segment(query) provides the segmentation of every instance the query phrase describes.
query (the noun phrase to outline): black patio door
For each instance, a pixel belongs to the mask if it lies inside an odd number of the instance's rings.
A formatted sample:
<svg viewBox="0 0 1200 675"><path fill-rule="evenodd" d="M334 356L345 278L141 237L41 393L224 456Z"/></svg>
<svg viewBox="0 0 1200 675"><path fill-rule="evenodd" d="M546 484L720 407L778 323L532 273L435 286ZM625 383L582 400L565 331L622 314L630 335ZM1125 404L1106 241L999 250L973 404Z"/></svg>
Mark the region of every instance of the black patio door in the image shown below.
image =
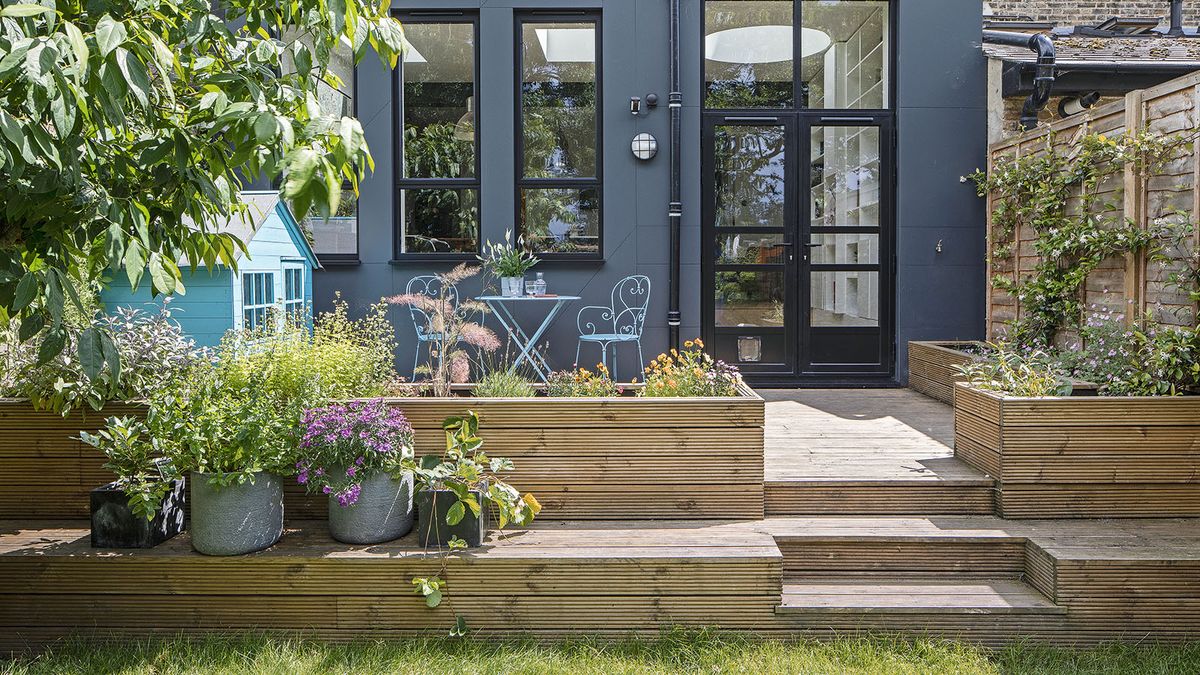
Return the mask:
<svg viewBox="0 0 1200 675"><path fill-rule="evenodd" d="M891 141L888 117L831 115L809 112L789 112L776 115L705 114L703 129L703 300L706 338L717 357L740 367L752 383L775 384L887 377L892 371L891 206Z"/></svg>

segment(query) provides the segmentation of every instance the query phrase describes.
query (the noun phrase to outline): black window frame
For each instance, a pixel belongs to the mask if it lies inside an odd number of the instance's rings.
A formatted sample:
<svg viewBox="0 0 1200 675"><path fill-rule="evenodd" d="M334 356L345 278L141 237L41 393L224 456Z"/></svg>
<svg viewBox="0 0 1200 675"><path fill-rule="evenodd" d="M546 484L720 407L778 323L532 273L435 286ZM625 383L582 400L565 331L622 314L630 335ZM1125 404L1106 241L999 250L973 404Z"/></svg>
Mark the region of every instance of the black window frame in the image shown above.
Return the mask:
<svg viewBox="0 0 1200 675"><path fill-rule="evenodd" d="M406 26L416 24L471 24L473 32L473 49L474 55L472 88L473 106L476 120L475 131L474 175L469 178L405 178L403 147L404 138L402 125L404 108L403 85L403 57L392 71L392 130L394 137L392 145L394 180L392 192L393 218L393 262L422 261L475 261L483 248L482 164L481 160L483 145L480 125L482 105L480 98L480 16L477 10L413 10L393 9L391 15ZM403 190L438 188L451 189L473 189L477 196L477 230L475 251L466 252L403 252L404 244L402 194Z"/></svg>
<svg viewBox="0 0 1200 675"><path fill-rule="evenodd" d="M597 251L593 252L539 252L527 246L540 260L605 261L604 234L604 202L603 175L604 169L603 90L603 11L597 8L577 10L531 10L515 11L513 15L514 37L514 165L515 169L514 212L514 232L519 239L523 236L523 221L522 192L526 189L594 189L597 195L598 207ZM524 46L524 24L529 23L590 23L594 25L596 50L595 58L596 164L594 177L551 178L525 178L524 173L525 166L523 114Z"/></svg>

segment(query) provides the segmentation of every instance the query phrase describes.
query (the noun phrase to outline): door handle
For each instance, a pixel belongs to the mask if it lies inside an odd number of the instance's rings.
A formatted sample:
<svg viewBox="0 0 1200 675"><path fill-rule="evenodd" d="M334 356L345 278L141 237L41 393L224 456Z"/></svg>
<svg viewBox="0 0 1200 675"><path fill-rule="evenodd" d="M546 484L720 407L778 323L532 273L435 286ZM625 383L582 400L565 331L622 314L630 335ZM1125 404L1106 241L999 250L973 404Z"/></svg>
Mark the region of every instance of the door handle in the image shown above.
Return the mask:
<svg viewBox="0 0 1200 675"><path fill-rule="evenodd" d="M810 248L815 248L820 247L826 245L823 243L818 243L810 242L805 245Z"/></svg>

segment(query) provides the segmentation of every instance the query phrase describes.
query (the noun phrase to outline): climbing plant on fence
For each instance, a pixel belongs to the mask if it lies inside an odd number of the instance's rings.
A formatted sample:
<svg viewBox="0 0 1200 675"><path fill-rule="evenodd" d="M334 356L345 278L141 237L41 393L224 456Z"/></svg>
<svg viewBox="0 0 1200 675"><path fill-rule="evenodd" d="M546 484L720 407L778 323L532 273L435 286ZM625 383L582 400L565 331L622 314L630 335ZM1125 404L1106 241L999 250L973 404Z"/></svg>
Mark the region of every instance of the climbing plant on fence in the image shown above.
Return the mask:
<svg viewBox="0 0 1200 675"><path fill-rule="evenodd" d="M1120 198L1107 198L1101 186L1130 167L1141 177L1158 170L1194 140L1195 136L1167 136L1144 131L1111 137L1095 133L1083 133L1070 144L1056 145L1054 134L1047 134L1044 150L1036 153L1003 158L995 162L990 174L980 170L963 178L974 182L980 196L993 196L989 258L994 270L1009 261L1016 270L1020 231L1034 232L1033 248L1038 260L1031 274L1011 276L999 272L992 277L992 286L1014 295L1022 309L1019 319L1008 327L1012 340L1049 345L1061 328L1077 328L1083 316L1083 289L1088 276L1108 259L1129 253L1152 253L1184 235L1185 227L1159 221L1143 227L1125 217Z"/></svg>

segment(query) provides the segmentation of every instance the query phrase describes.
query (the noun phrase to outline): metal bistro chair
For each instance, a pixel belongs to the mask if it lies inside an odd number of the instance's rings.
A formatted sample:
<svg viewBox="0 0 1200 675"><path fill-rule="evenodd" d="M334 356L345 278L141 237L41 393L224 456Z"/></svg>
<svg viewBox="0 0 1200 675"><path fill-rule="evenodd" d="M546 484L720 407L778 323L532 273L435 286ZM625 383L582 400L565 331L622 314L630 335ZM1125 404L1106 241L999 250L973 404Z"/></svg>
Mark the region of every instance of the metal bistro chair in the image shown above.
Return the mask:
<svg viewBox="0 0 1200 675"><path fill-rule="evenodd" d="M432 350L434 342L442 340L442 334L431 330L433 324L432 319L424 310L410 304L409 308L416 332L417 342L414 357L413 377L415 381L422 345L429 344ZM435 298L439 297L441 292L441 279L434 275L423 275L411 278L406 285L406 295L424 295ZM459 300L457 287L451 286L447 289L447 294L452 304L457 308ZM443 357L439 352L438 359Z"/></svg>
<svg viewBox="0 0 1200 675"><path fill-rule="evenodd" d="M641 340L650 298L651 281L649 277L642 275L627 276L617 283L612 290L610 306L586 306L581 309L577 317L577 325L580 334L575 363L578 367L582 345L586 342L598 344L601 350L601 362L607 367L608 346L613 345L612 377L616 380L617 352L616 346L621 343L636 342L640 369L644 364Z"/></svg>

